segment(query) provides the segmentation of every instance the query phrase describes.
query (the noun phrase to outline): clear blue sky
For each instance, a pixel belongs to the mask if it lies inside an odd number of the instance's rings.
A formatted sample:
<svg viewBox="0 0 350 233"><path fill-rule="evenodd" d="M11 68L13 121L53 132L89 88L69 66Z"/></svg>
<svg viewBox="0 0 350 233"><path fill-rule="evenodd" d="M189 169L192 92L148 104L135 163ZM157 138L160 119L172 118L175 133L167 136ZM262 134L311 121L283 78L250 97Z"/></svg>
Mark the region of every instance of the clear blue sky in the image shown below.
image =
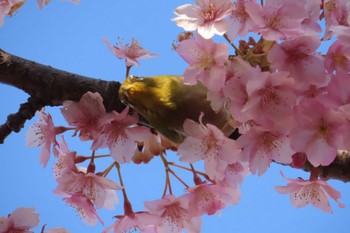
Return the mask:
<svg viewBox="0 0 350 233"><path fill-rule="evenodd" d="M83 1L77 6L64 1L53 0L51 4L39 11L34 0L28 2L11 18L5 18L5 24L0 30L0 48L13 54L61 69L87 76L100 78L106 80L123 80L124 71L123 62L115 58L102 41L102 36L112 41L118 37L128 40L134 37L146 48L159 55L157 59L141 60L141 66L132 69L131 73L143 76L161 74L181 74L186 66L182 60L170 47L180 30L170 19L174 17L172 12L177 6L187 3L187 1L156 0L125 0ZM334 214L327 214L311 207L296 209L289 203L289 195L281 195L274 191L274 185L286 185L279 172L281 168L287 177L309 177L306 173L275 165L262 177L249 176L242 186L242 197L238 205L229 207L221 212L221 216L203 217L202 233L219 232L250 233L255 232L282 232L286 233L327 232L348 232L350 227L350 185L337 181L330 182L344 197L340 200L348 207L341 209L331 201ZM25 134L29 125L37 121L37 117L26 124L24 129L18 134L13 133L6 140L5 144L0 146L1 165L0 170L0 216L5 216L18 207L35 207L41 218L41 225L47 224L47 228L64 227L72 232L100 232L114 221L111 216L122 214L122 205L118 205L114 211L99 211L105 222L105 226L98 224L92 228L85 225L79 218L76 212L62 201L60 197L53 195L52 191L56 186L51 169L53 162L52 158L45 170L39 163L39 149L26 148L25 143ZM129 164L122 167L128 195L134 204L134 210L142 210L142 202L159 198L162 194L164 178L164 169L156 158L151 164L137 166ZM19 90L0 84L0 124L4 123L8 114L16 112L20 103L25 102L27 95ZM66 135L72 150L77 150L79 154L89 154L89 143L79 144ZM47 108L57 125L64 123L56 108ZM97 163L97 169L109 164L110 160ZM116 178L116 173L112 173L112 179ZM178 192L183 188L179 185ZM41 232L38 227L35 232ZM118 193L119 199L123 197ZM176 159L173 154L171 158Z"/></svg>

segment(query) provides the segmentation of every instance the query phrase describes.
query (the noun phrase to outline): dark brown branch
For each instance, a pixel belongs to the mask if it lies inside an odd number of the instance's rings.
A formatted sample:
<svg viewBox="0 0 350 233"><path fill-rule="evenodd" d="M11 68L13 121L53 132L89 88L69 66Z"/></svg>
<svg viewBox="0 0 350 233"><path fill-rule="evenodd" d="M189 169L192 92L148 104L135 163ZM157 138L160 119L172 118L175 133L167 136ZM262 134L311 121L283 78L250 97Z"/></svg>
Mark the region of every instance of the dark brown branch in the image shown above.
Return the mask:
<svg viewBox="0 0 350 233"><path fill-rule="evenodd" d="M4 140L12 131L17 132L23 127L25 121L32 118L36 110L40 110L44 106L57 106L62 104L66 100L73 100L78 101L84 93L88 91L100 93L104 100L104 104L107 111L115 110L119 112L124 109L124 105L120 102L118 94L120 83L112 81L106 81L87 77L60 70L18 57L8 53L0 49L0 83L11 85L28 93L30 97L27 103L22 104L18 112L9 116L6 123L0 126L0 143L3 143Z"/></svg>
<svg viewBox="0 0 350 233"><path fill-rule="evenodd" d="M120 102L118 94L120 83L111 81L110 82L91 78L63 71L15 56L0 50L0 83L2 83L16 87L28 93L30 96L27 102L21 105L17 113L9 115L6 123L0 127L0 143L2 143L3 139L13 131L18 132L23 126L26 120L32 118L36 110L40 109L44 106L57 106L62 104L66 100L73 100L78 101L86 91L99 92L103 98L105 107L107 111L115 110L119 112L124 109L124 105ZM328 166L320 168L320 176L325 178L336 179L346 182L350 182L350 155L347 152L338 154L334 162ZM308 162L302 169L306 171L310 171L312 167ZM235 138L239 136L238 133Z"/></svg>
<svg viewBox="0 0 350 233"><path fill-rule="evenodd" d="M340 180L345 182L349 182L350 180L350 156L348 152L346 151L339 151L337 155L335 160L328 166L324 167L320 165L319 176L321 177L329 179L335 179ZM309 172L312 168L312 165L308 162L307 162L302 169Z"/></svg>

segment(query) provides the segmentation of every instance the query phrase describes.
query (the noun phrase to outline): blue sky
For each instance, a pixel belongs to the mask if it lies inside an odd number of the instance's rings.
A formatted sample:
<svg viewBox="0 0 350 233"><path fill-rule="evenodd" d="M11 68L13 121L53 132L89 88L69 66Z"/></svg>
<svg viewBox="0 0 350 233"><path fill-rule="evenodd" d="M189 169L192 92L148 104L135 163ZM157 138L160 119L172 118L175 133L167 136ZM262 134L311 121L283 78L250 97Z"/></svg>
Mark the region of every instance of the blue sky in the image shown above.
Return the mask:
<svg viewBox="0 0 350 233"><path fill-rule="evenodd" d="M64 1L54 1L42 10L38 10L35 1L29 1L11 18L6 18L4 26L0 28L0 48L13 54L67 71L101 79L122 81L125 71L123 62L115 58L102 41L102 36L112 41L121 36L126 41L136 38L143 47L158 55L157 59L141 60L142 66L131 69L131 74L143 76L162 74L181 74L187 65L182 60L172 49L171 45L181 30L170 19L174 17L172 12L177 6L193 2L164 0L125 0L83 1L77 6ZM286 176L307 178L308 174L273 164L271 168L263 177L249 176L242 186L242 196L238 205L229 207L222 211L220 216L203 217L202 233L231 232L239 233L262 232L343 232L350 227L350 185L337 181L329 182L344 195L341 200L348 207L341 209L332 201L333 214L327 214L311 207L296 209L290 204L288 195L281 195L274 191L274 185L286 185L279 173L282 169ZM0 216L5 216L18 207L35 207L41 218L40 225L47 224L47 228L64 227L72 232L100 232L114 221L111 216L122 214L122 205L118 205L114 211L99 211L105 222L105 226L98 224L94 227L89 227L80 220L76 212L62 201L60 197L53 195L52 191L57 185L52 175L52 158L45 169L39 165L39 149L27 148L25 144L25 134L29 125L37 121L37 117L28 122L20 133L13 133L6 140L5 144L0 146L1 163L0 176L1 191L0 196ZM162 196L164 177L164 170L159 159L154 159L149 165L137 165L127 164L122 166L123 175L129 197L135 210L142 210L143 201L156 199ZM16 112L20 104L26 101L27 95L20 90L0 84L0 123L5 122L7 115ZM81 154L89 155L90 143L80 143L66 134L66 138L71 149ZM65 124L57 108L47 108L57 125ZM97 169L102 169L111 162L110 158L97 163ZM174 179L173 183L178 187L176 191L180 194L183 188ZM112 172L110 179L116 179L116 173ZM169 157L176 160L175 154ZM38 226L35 232L41 232ZM121 193L117 195L122 199Z"/></svg>

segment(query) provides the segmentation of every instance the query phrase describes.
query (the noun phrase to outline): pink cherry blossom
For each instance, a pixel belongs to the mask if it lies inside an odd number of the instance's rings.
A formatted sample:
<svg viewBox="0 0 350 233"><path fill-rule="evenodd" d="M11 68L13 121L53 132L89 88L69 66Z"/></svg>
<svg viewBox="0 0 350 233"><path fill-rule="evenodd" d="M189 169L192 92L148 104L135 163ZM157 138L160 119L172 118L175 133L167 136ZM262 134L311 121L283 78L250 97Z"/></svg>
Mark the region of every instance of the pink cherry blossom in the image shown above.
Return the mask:
<svg viewBox="0 0 350 233"><path fill-rule="evenodd" d="M226 33L230 40L234 41L237 36L243 37L251 30L254 25L254 24L246 9L246 3L256 1L254 0L238 0L234 2L233 1L234 6L231 14L228 21L229 23L229 27Z"/></svg>
<svg viewBox="0 0 350 233"><path fill-rule="evenodd" d="M63 136L62 137L62 141L58 141L58 149L56 150L56 154L57 158L58 158L53 167L53 173L56 180L64 174L67 173L74 172L78 172L78 170L75 164L76 152L72 152L70 151L66 142Z"/></svg>
<svg viewBox="0 0 350 233"><path fill-rule="evenodd" d="M176 50L181 57L189 64L184 73L184 82L191 85L195 84L199 81L203 83L209 90L217 91L224 86L225 80L225 66L228 60L228 47L226 43L220 43L216 44L213 40L207 40L203 38L198 34L193 40L193 38L181 41L178 46Z"/></svg>
<svg viewBox="0 0 350 233"><path fill-rule="evenodd" d="M344 125L347 124L342 114L331 109L316 100L310 100L306 99L294 109L294 116L297 123L296 125L290 134L291 146L297 152L302 152L306 154L309 162L315 167L320 165L325 166L329 165L335 158L337 153L337 149L344 149L344 142L348 141L342 135L346 135Z"/></svg>
<svg viewBox="0 0 350 233"><path fill-rule="evenodd" d="M22 6L23 3L24 5L25 0L1 0L0 3L0 25L1 27L4 23L4 22L3 18L6 16L10 16Z"/></svg>
<svg viewBox="0 0 350 233"><path fill-rule="evenodd" d="M240 197L239 188L238 190L239 185L243 182L244 178L250 173L249 164L248 162L244 162L238 161L236 162L228 165L225 171L224 177L225 178L218 183L223 186L232 188L234 193L236 193L236 194L232 196L235 197L236 203Z"/></svg>
<svg viewBox="0 0 350 233"><path fill-rule="evenodd" d="M52 229L47 230L49 231L45 231L45 233L69 233L71 232L63 228L54 228ZM42 233L44 233L43 231Z"/></svg>
<svg viewBox="0 0 350 233"><path fill-rule="evenodd" d="M218 185L204 183L196 186L192 187L186 190L190 193L185 195L189 198L189 216L194 217L200 216L204 214L212 215L216 213L227 206L227 205L231 205L239 201L232 197L231 192L229 188Z"/></svg>
<svg viewBox="0 0 350 233"><path fill-rule="evenodd" d="M130 162L135 152L137 145L136 141L143 141L151 134L148 128L143 126L137 126L138 116L135 112L131 115L128 114L130 108L126 107L121 113L114 112L114 111L105 116L102 121L105 125L101 134L92 144L92 149L95 150L99 148L108 147L110 151L112 157L119 163Z"/></svg>
<svg viewBox="0 0 350 233"><path fill-rule="evenodd" d="M203 125L202 120L203 115L201 115L199 123L186 119L184 123L184 130L187 135L183 143L180 144L178 148L178 152L181 161L192 163L200 160L204 160L204 166L206 172L210 178L217 181L223 179L225 170L229 164L237 161L238 157L237 156L241 151L235 141L225 137L223 133L216 126L209 124L205 126Z"/></svg>
<svg viewBox="0 0 350 233"><path fill-rule="evenodd" d="M39 9L42 9L45 4L46 6L52 1L50 0L37 0L37 2ZM81 1L79 0L68 0L71 2L77 4Z"/></svg>
<svg viewBox="0 0 350 233"><path fill-rule="evenodd" d="M225 19L231 12L232 8L232 4L231 0L196 0L196 5L186 4L179 7L173 12L178 16L172 20L176 22L177 26L181 27L189 31L198 30L198 32L203 38L208 39L212 38L215 34L219 35L223 35L227 31L228 25Z"/></svg>
<svg viewBox="0 0 350 233"><path fill-rule="evenodd" d="M155 134L151 133L143 142L138 142L138 148L135 153L132 159L136 164L138 164L142 162L144 163L148 163L155 155L159 155L160 153L165 151L168 149L176 150L177 146L177 145L162 135L158 133L159 134Z"/></svg>
<svg viewBox="0 0 350 233"><path fill-rule="evenodd" d="M201 228L201 217L192 217L189 215L188 204L188 198L177 198L172 195L166 195L163 199L143 202L147 211L160 217L161 221L157 228L157 233L182 233L183 228L189 233L199 233Z"/></svg>
<svg viewBox="0 0 350 233"><path fill-rule="evenodd" d="M246 112L242 112L243 107L245 106L248 100L248 95L246 87L248 81L261 76L261 71L258 66L254 68L247 63L247 62L238 57L229 60L228 69L227 69L230 74L228 80L225 85L223 89L223 95L230 100L226 103L231 114L234 119L240 122L244 122L248 121L252 119Z"/></svg>
<svg viewBox="0 0 350 233"><path fill-rule="evenodd" d="M273 121L275 125L280 125L286 127L291 124L292 118L291 119L292 110L296 101L296 96L294 93L294 81L287 72L277 72L273 73L263 72L260 76L248 81L246 87L248 99L241 111L247 113L250 117L252 119L257 122Z"/></svg>
<svg viewBox="0 0 350 233"><path fill-rule="evenodd" d="M303 13L303 18L301 22L302 25L305 32L303 35L315 32L319 33L323 31L319 23L320 15L320 11L321 5L319 1L317 0L305 0L303 1L296 1L292 3L294 4L298 4Z"/></svg>
<svg viewBox="0 0 350 233"><path fill-rule="evenodd" d="M114 232L115 233L125 232L138 231L142 233L147 233L145 232L152 233L157 233L155 226L159 224L161 220L160 217L155 215L148 212L138 212L127 215L121 216L117 216L118 220L110 226L105 229L102 233ZM153 231L149 231L152 225Z"/></svg>
<svg viewBox="0 0 350 233"><path fill-rule="evenodd" d="M86 198L98 208L114 209L114 205L118 202L117 196L114 190L118 190L123 189L113 181L109 179L102 176L96 175L94 173L79 171L77 172L68 172L57 178L58 186L54 191L55 193L60 195L64 194L69 195L80 195Z"/></svg>
<svg viewBox="0 0 350 233"><path fill-rule="evenodd" d="M330 46L328 51L326 55L325 64L326 69L329 73L333 73L333 71L336 71L337 75L341 72L345 73L343 74L348 74L350 71L350 46L344 46L341 42L337 40Z"/></svg>
<svg viewBox="0 0 350 233"><path fill-rule="evenodd" d="M304 5L298 3L298 1L284 0L283 1L277 0L267 0L264 6L262 6L256 1L245 2L245 8L249 15L253 21L254 25L252 29L253 32L260 33L265 39L270 40L276 40L292 38L301 35L305 33L305 29L302 23L304 19L309 17L308 12L304 9Z"/></svg>
<svg viewBox="0 0 350 233"><path fill-rule="evenodd" d="M62 114L68 123L73 126L77 127L76 132L80 131L80 139L84 141L94 139L100 135L102 128L101 119L105 116L106 112L105 108L103 104L103 100L99 93L86 92L81 98L79 102L71 101L64 101L63 104L64 107L61 110Z"/></svg>
<svg viewBox="0 0 350 233"><path fill-rule="evenodd" d="M272 161L275 161L281 163L288 164L292 162L292 156L294 153L290 146L290 142L287 136L280 132L258 126L254 126L247 133L239 137L237 141L243 147L242 155L245 161L249 161L250 170L254 175L258 170L258 175L261 175L266 172Z"/></svg>
<svg viewBox="0 0 350 233"><path fill-rule="evenodd" d="M44 146L40 154L40 163L45 167L48 162L50 157L51 145L55 146L58 145L56 139L56 135L64 131L62 127L55 128L50 114L47 114L43 111L37 112L40 118L38 122L30 126L29 130L27 131L26 138L26 144L31 147L35 147Z"/></svg>
<svg viewBox="0 0 350 233"><path fill-rule="evenodd" d="M323 5L324 11L324 16L326 24L326 28L324 38L329 40L332 34L331 31L331 27L340 25L345 26L349 26L350 22L350 5L348 1L346 0L325 0Z"/></svg>
<svg viewBox="0 0 350 233"><path fill-rule="evenodd" d="M295 179L285 178L289 183L285 186L276 186L275 188L278 192L282 194L286 194L290 193L290 199L293 205L297 208L303 207L307 205L311 205L317 208L319 208L328 213L332 213L331 207L329 203L328 198L335 200L339 207L343 208L346 206L337 200L342 196L338 191L333 188L323 179L317 179L312 181L308 180L305 180L301 178Z"/></svg>
<svg viewBox="0 0 350 233"><path fill-rule="evenodd" d="M350 27L348 26L343 26L339 25L341 26L331 26L329 30L336 36L338 40L342 42L344 46L350 47Z"/></svg>
<svg viewBox="0 0 350 233"><path fill-rule="evenodd" d="M149 50L146 50L142 48L139 44L137 40L133 39L132 40L131 45L123 43L123 42L119 40L115 46L112 46L109 41L105 38L103 38L103 40L111 52L120 59L125 59L126 65L126 66L130 67L136 65L134 66L139 66L140 64L138 60L139 59L147 59L152 58L158 56L155 54L149 54Z"/></svg>
<svg viewBox="0 0 350 233"><path fill-rule="evenodd" d="M98 214L97 214L96 210L90 200L85 197L85 196L77 194L71 195L73 196L63 198L63 200L67 202L67 204L75 208L84 222L90 226L92 226L96 225L97 221L97 220L102 224L104 224L102 220Z"/></svg>
<svg viewBox="0 0 350 233"><path fill-rule="evenodd" d="M271 68L277 70L290 72L290 76L295 80L295 84L298 89L306 89L312 84L319 86L321 84L327 79L324 72L324 57L319 53L315 51L320 45L321 42L319 36L315 34L311 35L303 36L294 38L294 39L285 41L280 44L275 44L273 48L269 51L268 55L268 59L271 64Z"/></svg>
<svg viewBox="0 0 350 233"><path fill-rule="evenodd" d="M44 5L48 5L51 1L52 0L37 0L37 2L39 9L42 9Z"/></svg>
<svg viewBox="0 0 350 233"><path fill-rule="evenodd" d="M3 233L32 233L34 232L29 230L35 227L39 224L39 214L35 213L35 208L25 208L21 207L23 208L18 208L14 210L11 214L9 214L7 218L5 217L0 217L0 232Z"/></svg>
<svg viewBox="0 0 350 233"><path fill-rule="evenodd" d="M331 77L331 80L329 84L326 89L327 94L323 96L323 97L322 101L328 105L343 112L349 121L349 119L350 115L348 114L350 109L349 107L350 101L350 78L349 74L341 73L337 74L333 74ZM350 146L346 147L350 149Z"/></svg>

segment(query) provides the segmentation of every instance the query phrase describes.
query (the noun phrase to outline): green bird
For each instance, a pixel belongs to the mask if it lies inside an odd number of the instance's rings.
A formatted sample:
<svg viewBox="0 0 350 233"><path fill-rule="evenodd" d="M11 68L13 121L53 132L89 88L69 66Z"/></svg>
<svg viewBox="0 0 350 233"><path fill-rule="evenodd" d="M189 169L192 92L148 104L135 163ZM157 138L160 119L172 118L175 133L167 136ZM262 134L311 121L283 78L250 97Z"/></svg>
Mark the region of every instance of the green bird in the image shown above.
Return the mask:
<svg viewBox="0 0 350 233"><path fill-rule="evenodd" d="M183 128L183 124L186 119L190 119L199 123L199 115L204 112L203 124L209 123L214 125L223 131L226 136L230 135L234 130L228 122L229 116L227 111L223 108L217 113L211 108L210 103L207 99L207 91L206 87L199 83L195 85L184 85L182 76L170 75L161 75L157 76L145 77L128 76L119 89L120 100L132 108L148 121L149 125L155 129L170 140L176 143L181 143L186 136Z"/></svg>

